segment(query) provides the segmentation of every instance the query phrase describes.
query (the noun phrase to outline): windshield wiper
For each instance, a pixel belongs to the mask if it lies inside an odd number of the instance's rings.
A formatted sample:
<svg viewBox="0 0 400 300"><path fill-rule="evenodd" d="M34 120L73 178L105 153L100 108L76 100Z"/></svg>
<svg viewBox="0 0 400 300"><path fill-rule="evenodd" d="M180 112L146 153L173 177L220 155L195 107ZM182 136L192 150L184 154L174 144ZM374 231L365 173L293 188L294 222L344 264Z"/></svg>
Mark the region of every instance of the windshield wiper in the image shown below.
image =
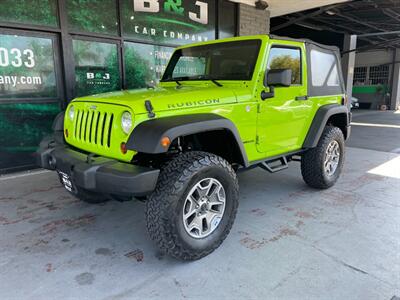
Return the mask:
<svg viewBox="0 0 400 300"><path fill-rule="evenodd" d="M201 75L196 79L203 80L209 80L219 87L222 87L223 85L217 81L217 80L211 77L203 76L205 75Z"/></svg>
<svg viewBox="0 0 400 300"><path fill-rule="evenodd" d="M182 85L180 81L185 80L183 81L198 80L209 80L219 87L220 87L224 86L216 80L216 79L204 76L205 75L200 75L202 76L192 77L188 76L172 78L163 80L160 81L163 82L172 82L172 81L176 82L178 86L180 86Z"/></svg>
<svg viewBox="0 0 400 300"><path fill-rule="evenodd" d="M209 80L219 87L222 87L223 85L214 79L209 79Z"/></svg>

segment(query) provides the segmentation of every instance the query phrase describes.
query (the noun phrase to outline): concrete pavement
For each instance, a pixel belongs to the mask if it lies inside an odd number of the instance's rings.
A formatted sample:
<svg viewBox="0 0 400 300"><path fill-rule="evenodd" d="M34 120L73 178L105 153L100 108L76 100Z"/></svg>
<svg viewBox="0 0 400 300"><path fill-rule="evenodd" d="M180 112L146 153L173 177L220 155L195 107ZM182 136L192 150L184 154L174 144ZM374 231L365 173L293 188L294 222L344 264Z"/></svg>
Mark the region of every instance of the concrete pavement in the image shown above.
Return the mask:
<svg viewBox="0 0 400 300"><path fill-rule="evenodd" d="M399 153L400 155L400 111L395 112L391 111L384 111L358 110L353 110L353 118L352 133L350 139L347 143L347 146L388 152Z"/></svg>
<svg viewBox="0 0 400 300"><path fill-rule="evenodd" d="M76 200L61 187L55 174L50 172L25 173L0 178L0 299L227 299L390 299L395 295L400 296L400 154L355 148L347 150L347 159L343 175L337 184L329 190L319 191L308 188L302 180L298 163L292 163L287 170L274 174L257 169L240 174L240 205L236 221L231 233L219 249L209 256L199 261L188 263L181 262L160 254L146 233L142 202L110 202L100 205L89 205Z"/></svg>

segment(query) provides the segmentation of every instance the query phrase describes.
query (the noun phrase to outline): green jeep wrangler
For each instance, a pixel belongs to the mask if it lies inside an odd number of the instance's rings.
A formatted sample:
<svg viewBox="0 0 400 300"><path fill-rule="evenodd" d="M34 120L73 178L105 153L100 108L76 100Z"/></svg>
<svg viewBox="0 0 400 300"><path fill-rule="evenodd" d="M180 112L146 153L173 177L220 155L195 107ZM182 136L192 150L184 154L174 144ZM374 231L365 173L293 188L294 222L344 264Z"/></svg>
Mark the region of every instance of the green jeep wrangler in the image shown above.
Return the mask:
<svg viewBox="0 0 400 300"><path fill-rule="evenodd" d="M61 182L69 192L86 202L97 203L111 198L122 199L138 198L145 201L147 226L150 236L164 252L183 260L194 260L206 256L218 247L229 233L237 213L239 193L237 171L260 167L272 173L287 168L288 161L300 161L302 176L309 186L320 189L330 188L336 182L343 168L345 141L350 133L350 115L347 105L338 49L308 41L263 35L227 39L189 45L177 48L171 58L160 83L153 88L114 92L77 98L70 103L64 113L58 115L53 125L54 137L42 141L37 153L39 166L57 171Z"/></svg>

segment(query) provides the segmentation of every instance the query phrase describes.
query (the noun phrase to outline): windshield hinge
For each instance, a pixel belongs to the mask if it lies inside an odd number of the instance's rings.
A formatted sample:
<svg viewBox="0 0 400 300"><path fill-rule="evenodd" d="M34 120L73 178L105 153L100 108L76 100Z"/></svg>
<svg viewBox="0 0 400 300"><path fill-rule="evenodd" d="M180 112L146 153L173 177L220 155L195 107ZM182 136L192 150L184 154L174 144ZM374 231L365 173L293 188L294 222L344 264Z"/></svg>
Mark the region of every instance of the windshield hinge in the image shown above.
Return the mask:
<svg viewBox="0 0 400 300"><path fill-rule="evenodd" d="M148 117L150 118L154 118L155 117L155 113L153 111L153 107L150 100L146 100L145 103L145 107L148 113Z"/></svg>

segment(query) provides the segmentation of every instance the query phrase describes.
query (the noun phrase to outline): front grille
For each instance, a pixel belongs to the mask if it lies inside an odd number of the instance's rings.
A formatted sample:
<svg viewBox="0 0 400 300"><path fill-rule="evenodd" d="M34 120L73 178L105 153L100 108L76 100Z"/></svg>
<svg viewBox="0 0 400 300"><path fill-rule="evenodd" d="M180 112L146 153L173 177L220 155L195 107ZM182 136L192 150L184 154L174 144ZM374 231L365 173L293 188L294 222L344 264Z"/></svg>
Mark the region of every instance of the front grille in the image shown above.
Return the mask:
<svg viewBox="0 0 400 300"><path fill-rule="evenodd" d="M85 143L100 146L98 147L110 148L111 142L111 138L113 121L114 117L113 113L102 112L100 111L94 110L76 109L75 114L73 138L81 143Z"/></svg>

